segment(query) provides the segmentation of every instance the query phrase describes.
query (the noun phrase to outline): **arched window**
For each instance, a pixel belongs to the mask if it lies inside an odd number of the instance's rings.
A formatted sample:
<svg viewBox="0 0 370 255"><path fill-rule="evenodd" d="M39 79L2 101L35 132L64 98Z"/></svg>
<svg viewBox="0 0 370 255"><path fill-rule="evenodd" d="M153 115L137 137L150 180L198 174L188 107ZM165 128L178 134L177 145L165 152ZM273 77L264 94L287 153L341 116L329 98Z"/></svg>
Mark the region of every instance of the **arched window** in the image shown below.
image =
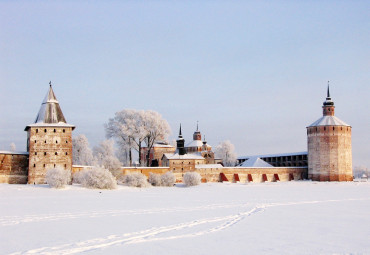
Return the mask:
<svg viewBox="0 0 370 255"><path fill-rule="evenodd" d="M52 130L55 132L53 133L56 133L56 129Z"/></svg>
<svg viewBox="0 0 370 255"><path fill-rule="evenodd" d="M44 155L47 155L46 151L45 153L44 151Z"/></svg>
<svg viewBox="0 0 370 255"><path fill-rule="evenodd" d="M55 155L58 155L57 151L56 153L55 151Z"/></svg>
<svg viewBox="0 0 370 255"><path fill-rule="evenodd" d="M45 134L47 131L47 129L44 129Z"/></svg>

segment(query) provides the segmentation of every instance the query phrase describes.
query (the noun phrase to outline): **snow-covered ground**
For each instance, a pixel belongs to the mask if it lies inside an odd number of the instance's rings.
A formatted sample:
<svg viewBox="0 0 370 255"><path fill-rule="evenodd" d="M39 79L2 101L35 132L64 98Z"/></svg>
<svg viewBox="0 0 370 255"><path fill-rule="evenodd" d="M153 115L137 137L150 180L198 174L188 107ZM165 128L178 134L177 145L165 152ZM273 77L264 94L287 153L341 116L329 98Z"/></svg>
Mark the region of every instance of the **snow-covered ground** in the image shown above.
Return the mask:
<svg viewBox="0 0 370 255"><path fill-rule="evenodd" d="M211 183L187 188L180 185L171 188L155 187L141 189L121 186L116 190L90 190L74 185L61 190L51 189L46 185L16 185L0 184L0 254L203 254L370 254L370 182L336 183L321 183L304 181L297 182L237 184L229 183Z"/></svg>

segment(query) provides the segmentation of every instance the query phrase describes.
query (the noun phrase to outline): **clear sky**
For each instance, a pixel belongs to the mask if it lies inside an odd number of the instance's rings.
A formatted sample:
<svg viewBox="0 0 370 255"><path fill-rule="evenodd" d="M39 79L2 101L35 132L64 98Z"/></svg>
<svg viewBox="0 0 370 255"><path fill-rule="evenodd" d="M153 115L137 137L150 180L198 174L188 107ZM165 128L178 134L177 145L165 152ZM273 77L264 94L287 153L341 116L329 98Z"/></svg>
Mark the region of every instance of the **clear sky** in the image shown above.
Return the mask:
<svg viewBox="0 0 370 255"><path fill-rule="evenodd" d="M190 141L198 119L200 130L212 147L227 139L233 143L239 156L246 155L307 151L306 127L322 116L321 107L326 95L327 80L330 80L332 97L336 106L336 116L352 126L353 166L363 165L370 167L370 141L369 137L370 119L370 1L0 1L0 150L9 149L9 143L14 142L19 150L24 150L26 145L25 125L33 123L51 80L55 92L67 121L77 126L73 135L85 134L93 146L105 138L103 125L118 111L127 108L157 110L169 123L173 132L171 139L176 138L180 121L186 141Z"/></svg>

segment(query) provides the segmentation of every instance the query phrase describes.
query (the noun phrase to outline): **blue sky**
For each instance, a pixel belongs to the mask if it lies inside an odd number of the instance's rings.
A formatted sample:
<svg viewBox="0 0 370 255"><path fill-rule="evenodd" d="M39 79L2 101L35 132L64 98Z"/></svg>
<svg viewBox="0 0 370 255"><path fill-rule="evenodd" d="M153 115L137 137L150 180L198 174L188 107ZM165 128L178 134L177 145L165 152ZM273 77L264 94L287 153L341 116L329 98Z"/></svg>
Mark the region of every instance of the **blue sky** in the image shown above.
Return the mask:
<svg viewBox="0 0 370 255"><path fill-rule="evenodd" d="M181 121L185 140L190 141L198 119L200 129L212 146L228 139L235 145L238 155L248 155L305 151L307 146L306 127L322 116L321 106L325 98L327 81L330 80L332 97L336 106L336 116L352 126L353 164L370 167L369 113L370 27L370 1L103 1L0 1L0 149L9 149L9 143L14 142L19 150L25 149L26 139L25 126L33 122L51 81L67 121L77 126L74 135L85 134L93 146L105 138L103 125L118 111L127 108L157 110L170 123L174 139Z"/></svg>

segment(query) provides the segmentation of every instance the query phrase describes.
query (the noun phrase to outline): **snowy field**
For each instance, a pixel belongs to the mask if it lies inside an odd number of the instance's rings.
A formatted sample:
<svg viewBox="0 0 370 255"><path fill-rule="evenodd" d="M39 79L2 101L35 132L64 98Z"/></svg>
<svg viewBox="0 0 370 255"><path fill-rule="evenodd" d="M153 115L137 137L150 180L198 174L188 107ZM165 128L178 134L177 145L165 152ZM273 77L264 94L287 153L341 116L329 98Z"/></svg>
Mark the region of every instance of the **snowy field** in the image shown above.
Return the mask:
<svg viewBox="0 0 370 255"><path fill-rule="evenodd" d="M121 185L117 190L90 190L74 185L61 190L51 189L46 185L16 185L0 184L0 254L195 254L370 254L370 182L336 183L303 182L237 184L229 183L212 183L186 188L181 185L174 187L129 188Z"/></svg>

